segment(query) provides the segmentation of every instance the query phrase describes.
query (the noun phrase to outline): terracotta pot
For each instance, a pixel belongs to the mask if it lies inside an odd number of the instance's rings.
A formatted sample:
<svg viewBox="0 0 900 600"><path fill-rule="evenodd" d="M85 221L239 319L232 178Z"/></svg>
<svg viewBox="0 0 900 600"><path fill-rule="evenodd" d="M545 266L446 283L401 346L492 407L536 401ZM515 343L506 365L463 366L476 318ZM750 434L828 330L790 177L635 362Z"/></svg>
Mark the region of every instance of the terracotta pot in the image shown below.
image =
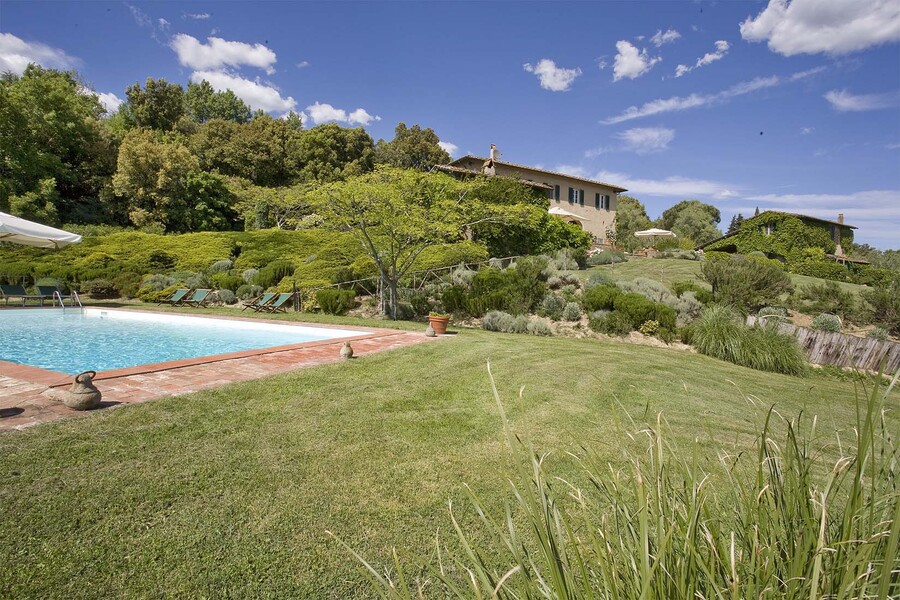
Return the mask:
<svg viewBox="0 0 900 600"><path fill-rule="evenodd" d="M446 333L448 322L449 324L449 316L429 316L428 318L429 322L437 335L442 335Z"/></svg>

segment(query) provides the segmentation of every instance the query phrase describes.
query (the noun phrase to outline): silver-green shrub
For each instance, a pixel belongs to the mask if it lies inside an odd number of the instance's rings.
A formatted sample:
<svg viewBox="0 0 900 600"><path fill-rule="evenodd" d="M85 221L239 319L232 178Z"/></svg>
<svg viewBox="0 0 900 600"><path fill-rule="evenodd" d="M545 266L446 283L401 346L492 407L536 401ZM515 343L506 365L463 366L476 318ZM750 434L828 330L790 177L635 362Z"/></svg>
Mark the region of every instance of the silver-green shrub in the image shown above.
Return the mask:
<svg viewBox="0 0 900 600"><path fill-rule="evenodd" d="M209 271L214 274L226 272L230 270L233 266L233 262L229 259L225 259L216 261L211 265Z"/></svg>
<svg viewBox="0 0 900 600"><path fill-rule="evenodd" d="M250 268L243 271L241 275L245 282L249 284L253 282L258 273L258 269Z"/></svg>
<svg viewBox="0 0 900 600"><path fill-rule="evenodd" d="M788 315L787 310L781 307L772 306L768 306L762 308L758 311L757 316L762 317L771 317L786 318Z"/></svg>
<svg viewBox="0 0 900 600"><path fill-rule="evenodd" d="M225 289L221 289L216 292L219 301L224 304L229 305L233 304L237 301L237 297L235 293L230 290Z"/></svg>
<svg viewBox="0 0 900 600"><path fill-rule="evenodd" d="M552 335L552 330L548 321L539 317L535 317L527 322L527 333L540 336L548 336Z"/></svg>
<svg viewBox="0 0 900 600"><path fill-rule="evenodd" d="M149 275L144 278L141 284L141 289L144 289L156 291L161 291L178 283L176 278L164 275L155 274L153 275Z"/></svg>
<svg viewBox="0 0 900 600"><path fill-rule="evenodd" d="M811 324L812 328L819 331L834 332L840 332L842 325L840 318L836 315L826 313L822 313L814 318Z"/></svg>
<svg viewBox="0 0 900 600"><path fill-rule="evenodd" d="M876 326L868 332L868 337L882 342L887 341L889 336L886 328L880 326Z"/></svg>
<svg viewBox="0 0 900 600"><path fill-rule="evenodd" d="M562 312L562 319L566 321L579 321L581 317L581 306L576 302L568 302L565 306Z"/></svg>
<svg viewBox="0 0 900 600"><path fill-rule="evenodd" d="M562 318L564 308L566 304L564 299L560 295L553 293L547 293L544 297L538 307L537 314L554 320L558 320Z"/></svg>

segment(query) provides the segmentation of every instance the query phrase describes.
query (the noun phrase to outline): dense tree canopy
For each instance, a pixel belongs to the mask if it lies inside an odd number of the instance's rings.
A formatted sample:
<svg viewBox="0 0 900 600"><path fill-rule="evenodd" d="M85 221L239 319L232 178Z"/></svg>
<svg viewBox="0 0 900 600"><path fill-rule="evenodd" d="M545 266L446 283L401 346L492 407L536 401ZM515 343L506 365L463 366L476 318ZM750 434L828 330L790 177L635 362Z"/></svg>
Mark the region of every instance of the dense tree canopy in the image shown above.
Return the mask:
<svg viewBox="0 0 900 600"><path fill-rule="evenodd" d="M306 130L300 140L300 151L304 160L301 176L302 181L329 182L337 181L369 172L374 166L374 143L371 137L362 127L354 128L345 128L333 123L328 123Z"/></svg>
<svg viewBox="0 0 900 600"><path fill-rule="evenodd" d="M183 88L178 84L168 82L164 79L147 78L144 89L137 82L126 89L127 104L125 108L132 124L137 127L143 127L166 131L173 129L181 117L185 115L185 96Z"/></svg>
<svg viewBox="0 0 900 600"><path fill-rule="evenodd" d="M215 91L209 82L203 80L200 84L190 83L184 97L186 113L195 123L204 123L212 119L221 119L238 123L247 123L253 115L251 109L229 89L223 92Z"/></svg>
<svg viewBox="0 0 900 600"><path fill-rule="evenodd" d="M394 139L389 142L380 139L376 147L376 162L402 168L412 168L422 170L426 170L437 164L445 164L450 161L450 156L444 149L439 146L440 139L431 128L422 129L418 124L408 127L402 122L396 126Z"/></svg>
<svg viewBox="0 0 900 600"><path fill-rule="evenodd" d="M635 198L621 194L618 198L616 217L616 236L617 244L629 250L633 250L640 247L642 242L634 236L635 232L650 228L651 222L642 203Z"/></svg>

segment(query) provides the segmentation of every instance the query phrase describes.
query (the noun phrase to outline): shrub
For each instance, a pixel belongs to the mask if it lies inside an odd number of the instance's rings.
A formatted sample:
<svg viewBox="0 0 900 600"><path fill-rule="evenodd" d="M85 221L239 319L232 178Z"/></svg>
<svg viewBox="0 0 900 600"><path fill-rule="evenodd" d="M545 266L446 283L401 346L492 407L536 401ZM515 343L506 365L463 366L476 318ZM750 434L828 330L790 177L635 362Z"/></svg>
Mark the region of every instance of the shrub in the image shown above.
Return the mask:
<svg viewBox="0 0 900 600"><path fill-rule="evenodd" d="M86 294L96 299L107 299L120 297L120 292L113 282L105 279L95 279L81 283L79 287L81 293Z"/></svg>
<svg viewBox="0 0 900 600"><path fill-rule="evenodd" d="M672 288L673 292L678 298L689 292L693 292L696 299L703 304L708 304L713 301L712 292L709 290L700 286L694 282L690 281L681 281L675 283Z"/></svg>
<svg viewBox="0 0 900 600"><path fill-rule="evenodd" d="M749 259L735 255L726 259L706 260L701 267L702 278L712 286L712 294L715 301L732 306L744 313L775 302L782 294L791 292L793 288L790 278L777 261L753 258Z"/></svg>
<svg viewBox="0 0 900 600"><path fill-rule="evenodd" d="M219 301L227 305L235 304L237 301L237 297L234 292L228 289L220 289L215 292Z"/></svg>
<svg viewBox="0 0 900 600"><path fill-rule="evenodd" d="M805 372L807 363L806 356L793 336L779 333L776 327L768 326L747 327L740 320L740 316L728 307L715 305L706 308L694 325L692 339L694 347L702 354L758 370L794 375L800 375Z"/></svg>
<svg viewBox="0 0 900 600"><path fill-rule="evenodd" d="M172 270L176 265L177 262L175 257L165 251L159 250L153 250L148 256L146 260L146 265L150 271L158 273Z"/></svg>
<svg viewBox="0 0 900 600"><path fill-rule="evenodd" d="M573 273L559 273L559 274L552 276L547 279L547 285L552 289L559 289L567 285L580 286L581 280Z"/></svg>
<svg viewBox="0 0 900 600"><path fill-rule="evenodd" d="M581 307L577 302L568 302L565 306L562 312L562 319L566 321L579 321L581 317L582 312Z"/></svg>
<svg viewBox="0 0 900 600"><path fill-rule="evenodd" d="M643 323L639 328L639 332L647 336L654 336L659 332L660 328L660 323L655 320L650 320Z"/></svg>
<svg viewBox="0 0 900 600"><path fill-rule="evenodd" d="M289 261L283 260L276 260L271 262L261 269L257 274L254 283L264 288L270 288L281 282L283 278L292 276L296 270L294 264Z"/></svg>
<svg viewBox="0 0 900 600"><path fill-rule="evenodd" d="M578 270L580 267L578 257L584 257L584 251L575 252L574 250L565 248L557 251L548 261L548 266L555 271L565 271Z"/></svg>
<svg viewBox="0 0 900 600"><path fill-rule="evenodd" d="M879 326L874 326L868 333L868 337L879 341L883 342L888 340L889 336L887 329L883 327Z"/></svg>
<svg viewBox="0 0 900 600"><path fill-rule="evenodd" d="M210 279L205 273L196 273L189 275L183 279L185 287L196 289L213 287Z"/></svg>
<svg viewBox="0 0 900 600"><path fill-rule="evenodd" d="M632 329L636 329L647 320L657 320L663 326L672 329L676 328L676 316L674 310L669 307L652 301L639 294L633 293L625 293L616 297L613 306L615 312L619 312L629 319Z"/></svg>
<svg viewBox="0 0 900 600"><path fill-rule="evenodd" d="M477 272L464 266L461 266L451 271L450 278L451 285L465 289L471 287L474 278Z"/></svg>
<svg viewBox="0 0 900 600"><path fill-rule="evenodd" d="M878 287L864 292L863 296L868 306L868 312L872 321L882 324L892 335L900 335L900 282L895 281L888 287Z"/></svg>
<svg viewBox="0 0 900 600"><path fill-rule="evenodd" d="M553 320L560 320L563 316L563 312L566 305L565 301L560 295L553 293L549 293L545 295L537 309L537 314L543 317L549 318Z"/></svg>
<svg viewBox="0 0 900 600"><path fill-rule="evenodd" d="M441 303L445 311L453 313L463 311L466 306L466 289L459 285L452 285L443 290L441 297Z"/></svg>
<svg viewBox="0 0 900 600"><path fill-rule="evenodd" d="M587 266L596 266L626 262L626 257L622 251L605 250L588 256L587 261Z"/></svg>
<svg viewBox="0 0 900 600"><path fill-rule="evenodd" d="M316 291L315 295L317 303L322 311L327 314L338 315L344 314L354 306L356 293L352 290L344 290L333 288L327 288Z"/></svg>
<svg viewBox="0 0 900 600"><path fill-rule="evenodd" d="M250 268L243 271L241 275L245 282L251 285L256 278L259 272L257 269Z"/></svg>
<svg viewBox="0 0 900 600"><path fill-rule="evenodd" d="M145 289L153 291L159 291L177 285L177 281L174 277L163 275L148 275L143 280L141 284L141 290Z"/></svg>
<svg viewBox="0 0 900 600"><path fill-rule="evenodd" d="M124 272L113 278L112 282L119 291L120 297L130 298L134 298L138 296L142 281L141 276L135 273L128 272Z"/></svg>
<svg viewBox="0 0 900 600"><path fill-rule="evenodd" d="M536 317L527 321L526 329L529 334L541 336L548 336L552 335L552 330L548 321Z"/></svg>
<svg viewBox="0 0 900 600"><path fill-rule="evenodd" d="M589 275L587 282L585 287L588 288L599 285L614 285L615 281L608 274L604 272L594 272Z"/></svg>
<svg viewBox="0 0 900 600"><path fill-rule="evenodd" d="M613 310L615 299L623 293L616 287L612 285L596 285L587 289L582 296L582 304L585 310L591 312L599 310Z"/></svg>
<svg viewBox="0 0 900 600"><path fill-rule="evenodd" d="M662 341L668 345L674 342L677 338L676 332L667 328L660 328L656 336Z"/></svg>
<svg viewBox="0 0 900 600"><path fill-rule="evenodd" d="M829 313L837 315L844 319L861 323L862 317L855 296L852 292L843 290L837 282L828 281L821 284L811 284L802 286L792 298L792 304L798 310L807 314L824 313Z"/></svg>
<svg viewBox="0 0 900 600"><path fill-rule="evenodd" d="M235 293L238 299L243 300L248 300L259 296L264 292L262 287L253 285L245 284L239 287L238 287Z"/></svg>
<svg viewBox="0 0 900 600"><path fill-rule="evenodd" d="M814 318L811 324L812 329L829 332L840 332L842 326L840 318L836 315L827 313L822 313Z"/></svg>
<svg viewBox="0 0 900 600"><path fill-rule="evenodd" d="M216 261L210 266L209 271L214 274L223 273L229 271L233 265L233 261L226 259Z"/></svg>
<svg viewBox="0 0 900 600"><path fill-rule="evenodd" d="M226 272L221 272L212 276L212 280L219 289L225 289L234 291L243 285L245 285L244 279L240 276L230 274Z"/></svg>
<svg viewBox="0 0 900 600"><path fill-rule="evenodd" d="M603 317L596 318L592 318L589 323L592 330L609 335L625 336L634 330L630 319L625 315L619 312L614 311L607 314Z"/></svg>
<svg viewBox="0 0 900 600"><path fill-rule="evenodd" d="M491 311L486 313L482 320L482 327L487 330L508 333L526 333L528 328L528 319L524 316L514 316L508 313L500 311Z"/></svg>
<svg viewBox="0 0 900 600"><path fill-rule="evenodd" d="M760 309L757 313L757 317L775 317L783 319L788 317L787 310L781 307L769 306Z"/></svg>
<svg viewBox="0 0 900 600"><path fill-rule="evenodd" d="M692 345L694 338L694 325L685 325L687 326L680 327L677 331L677 335L681 342L688 345Z"/></svg>

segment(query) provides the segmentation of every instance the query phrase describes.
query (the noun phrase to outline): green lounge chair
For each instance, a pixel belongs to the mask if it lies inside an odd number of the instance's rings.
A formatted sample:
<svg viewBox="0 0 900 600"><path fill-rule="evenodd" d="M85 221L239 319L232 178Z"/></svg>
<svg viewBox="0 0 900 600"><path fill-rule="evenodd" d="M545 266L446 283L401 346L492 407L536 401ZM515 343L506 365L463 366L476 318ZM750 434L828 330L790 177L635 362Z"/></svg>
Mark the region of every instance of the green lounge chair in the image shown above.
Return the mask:
<svg viewBox="0 0 900 600"><path fill-rule="evenodd" d="M207 301L207 298L212 291L211 289L196 289L191 296L180 301L179 306L191 306L204 307Z"/></svg>
<svg viewBox="0 0 900 600"><path fill-rule="evenodd" d="M55 297L58 292L61 305L64 299L70 299L70 300L74 306L74 297L70 294L64 294L55 286L48 286L36 285L35 287L42 298L47 298L52 300L55 306L56 299Z"/></svg>
<svg viewBox="0 0 900 600"><path fill-rule="evenodd" d="M252 309L257 313L273 300L277 294L275 293L264 293L264 294L248 302L244 302L241 310L242 312L248 308Z"/></svg>
<svg viewBox="0 0 900 600"><path fill-rule="evenodd" d="M279 311L283 312L287 312L287 304L289 300L293 298L294 294L293 292L279 293L276 298L270 303L260 308L260 311L274 313Z"/></svg>
<svg viewBox="0 0 900 600"><path fill-rule="evenodd" d="M165 304L176 306L183 301L190 291L189 289L180 288L175 290L175 291L169 298L165 299L158 303L158 306Z"/></svg>
<svg viewBox="0 0 900 600"><path fill-rule="evenodd" d="M27 299L35 299L40 300L41 306L43 306L43 297L39 295L28 294L24 287L21 285L12 285L0 284L0 296L5 300L5 304L9 305L9 300L15 298L20 298L22 301L22 305L25 306Z"/></svg>

